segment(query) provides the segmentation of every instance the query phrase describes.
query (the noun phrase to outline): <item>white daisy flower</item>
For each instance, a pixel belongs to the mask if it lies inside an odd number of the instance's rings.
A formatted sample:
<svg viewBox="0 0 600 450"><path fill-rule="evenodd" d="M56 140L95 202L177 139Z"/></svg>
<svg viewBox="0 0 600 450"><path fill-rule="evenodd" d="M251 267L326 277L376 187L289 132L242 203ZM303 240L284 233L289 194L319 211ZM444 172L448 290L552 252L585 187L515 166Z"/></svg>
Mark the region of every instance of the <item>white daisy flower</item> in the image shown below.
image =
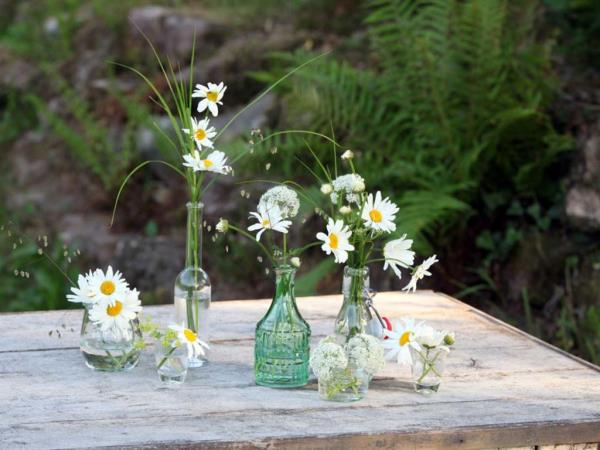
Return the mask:
<svg viewBox="0 0 600 450"><path fill-rule="evenodd" d="M249 217L254 218L259 222L248 227L248 231L254 231L259 230L255 239L259 241L263 232L270 229L276 231L286 234L292 223L291 221L283 219L280 209L275 205L268 206L264 204L258 204L258 212L251 212Z"/></svg>
<svg viewBox="0 0 600 450"><path fill-rule="evenodd" d="M231 166L226 165L227 159L224 152L216 150L207 155L205 159L201 158L199 151L195 150L193 154L187 154L183 156L184 161L183 165L192 168L195 172L200 171L207 171L226 175L231 173Z"/></svg>
<svg viewBox="0 0 600 450"><path fill-rule="evenodd" d="M89 278L92 274L91 273L85 276L80 274L78 277L78 281L77 286L71 287L71 293L66 296L68 301L70 302L88 304L94 303L94 297L92 294L92 290L89 282Z"/></svg>
<svg viewBox="0 0 600 450"><path fill-rule="evenodd" d="M347 225L344 225L342 220L333 221L330 217L327 226L327 234L321 232L317 233L316 238L324 242L321 248L327 255L333 253L335 258L335 263L344 263L348 257L348 251L354 251L354 246L348 242L352 234Z"/></svg>
<svg viewBox="0 0 600 450"><path fill-rule="evenodd" d="M202 146L212 148L213 146L212 138L217 134L215 128L209 125L209 119L205 119L198 121L193 117L191 118L192 124L192 128L191 133L199 150ZM190 129L182 129L186 134L190 134Z"/></svg>
<svg viewBox="0 0 600 450"><path fill-rule="evenodd" d="M205 355L204 349L209 349L209 346L204 342L199 339L196 333L182 325L172 325L168 327L177 333L177 337L179 341L182 345L186 345L188 357L188 359L198 358L199 357Z"/></svg>
<svg viewBox="0 0 600 450"><path fill-rule="evenodd" d="M415 336L423 325L422 323L416 323L414 318L404 318L396 322L392 330L384 329L384 333L387 338L383 342L383 347L388 351L385 356L386 359L391 361L396 360L400 364L411 364L412 360L410 348L411 343L415 340Z"/></svg>
<svg viewBox="0 0 600 450"><path fill-rule="evenodd" d="M89 313L90 320L100 326L103 332L116 327L120 330L126 330L129 326L129 322L136 318L137 314L142 310L141 302L139 298L139 293L136 289L132 290L127 289L118 296L114 298L112 303L105 302L101 302L94 304Z"/></svg>
<svg viewBox="0 0 600 450"><path fill-rule="evenodd" d="M415 292L417 287L417 282L424 278L426 276L431 276L431 272L429 272L429 268L435 263L438 262L436 254L425 260L421 265L417 266L414 270L410 281L402 290Z"/></svg>
<svg viewBox="0 0 600 450"><path fill-rule="evenodd" d="M390 266L399 279L401 278L401 272L399 267L408 268L414 264L415 251L410 250L413 242L412 240L406 238L406 233L401 238L387 242L384 247L383 252L385 260L383 269L386 270Z"/></svg>
<svg viewBox="0 0 600 450"><path fill-rule="evenodd" d="M295 217L298 213L300 205L300 202L296 191L284 185L280 185L267 190L261 197L258 203L268 209L270 205L274 205L278 207L281 213L283 219L290 219Z"/></svg>
<svg viewBox="0 0 600 450"><path fill-rule="evenodd" d="M105 274L100 268L87 276L90 290L90 295L93 299L93 303L112 304L119 298L124 296L128 290L128 285L119 271L113 272L112 266L109 266Z"/></svg>
<svg viewBox="0 0 600 450"><path fill-rule="evenodd" d="M211 113L215 118L218 114L218 105L222 105L221 101L227 88L222 81L217 85L209 82L207 86L197 84L192 96L202 98L198 105L197 110L200 113L204 111L208 108Z"/></svg>
<svg viewBox="0 0 600 450"><path fill-rule="evenodd" d="M410 342L412 346L418 349L422 347L429 348L439 348L448 349L443 344L448 333L444 331L437 330L432 327L428 325L423 325L415 332L414 341Z"/></svg>
<svg viewBox="0 0 600 450"><path fill-rule="evenodd" d="M399 211L398 207L387 198L383 199L380 191L378 191L373 199L373 194L369 194L366 202L363 208L362 217L366 226L376 231L393 232L397 228L394 222L396 213Z"/></svg>

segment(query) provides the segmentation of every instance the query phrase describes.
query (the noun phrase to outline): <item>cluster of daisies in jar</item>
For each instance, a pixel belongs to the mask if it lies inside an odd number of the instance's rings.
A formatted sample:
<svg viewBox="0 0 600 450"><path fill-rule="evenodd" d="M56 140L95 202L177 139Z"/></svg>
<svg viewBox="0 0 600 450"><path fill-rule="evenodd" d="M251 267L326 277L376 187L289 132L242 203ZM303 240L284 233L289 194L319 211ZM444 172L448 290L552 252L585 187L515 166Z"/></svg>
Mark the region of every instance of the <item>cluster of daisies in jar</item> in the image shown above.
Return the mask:
<svg viewBox="0 0 600 450"><path fill-rule="evenodd" d="M371 263L383 262L384 270L391 269L398 278L402 277L402 269L410 270L411 279L402 290L415 292L418 281L431 275L430 267L438 261L436 255L431 256L418 265L414 265L415 253L412 249L413 241L404 234L398 238L390 240L383 246L382 257L376 257L375 253L380 250L376 245L378 241L396 233L396 216L399 211L398 206L380 192L367 193L364 178L356 172L353 161L354 153L347 149L340 158L352 169L350 173L331 178L329 169L323 166L323 173L326 178L320 189L323 194L329 197L330 205L321 212L327 219L326 231L317 233L316 238L322 242L321 249L328 255L333 255L336 263L345 264L353 268L362 268Z"/></svg>

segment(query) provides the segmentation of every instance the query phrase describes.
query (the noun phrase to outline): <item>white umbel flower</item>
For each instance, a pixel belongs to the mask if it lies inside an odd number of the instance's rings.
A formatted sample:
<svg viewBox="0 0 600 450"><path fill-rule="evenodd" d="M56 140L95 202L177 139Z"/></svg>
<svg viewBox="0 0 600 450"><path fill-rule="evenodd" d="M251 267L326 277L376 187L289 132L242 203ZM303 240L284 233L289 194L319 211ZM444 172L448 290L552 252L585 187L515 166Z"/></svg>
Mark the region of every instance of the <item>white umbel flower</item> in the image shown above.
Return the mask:
<svg viewBox="0 0 600 450"><path fill-rule="evenodd" d="M215 229L220 233L226 233L229 229L229 221L226 219L221 218L217 224L216 223Z"/></svg>
<svg viewBox="0 0 600 450"><path fill-rule="evenodd" d="M199 151L195 150L193 154L187 154L183 156L184 161L183 165L191 168L194 172L205 171L217 173L225 175L231 173L231 166L226 165L227 159L224 152L216 150L207 155L205 158L202 158Z"/></svg>
<svg viewBox="0 0 600 450"><path fill-rule="evenodd" d="M389 266L400 280L401 274L400 267L407 268L414 264L414 260L415 252L411 250L411 248L413 241L409 239L406 239L406 233L401 238L387 242L384 247L383 252L385 260L383 268L385 271Z"/></svg>
<svg viewBox="0 0 600 450"><path fill-rule="evenodd" d="M71 294L67 294L67 300L70 302L86 304L90 304L94 303L94 298L91 287L89 281L89 277L93 276L91 273L85 276L80 274L78 278L77 286L71 287Z"/></svg>
<svg viewBox="0 0 600 450"><path fill-rule="evenodd" d="M360 198L357 194L365 191L365 181L360 175L352 173L340 176L332 181L333 191L330 196L332 202L337 203L341 195L345 195L346 202L353 203L357 203Z"/></svg>
<svg viewBox="0 0 600 450"><path fill-rule="evenodd" d="M200 113L208 109L215 118L218 114L218 105L222 105L221 101L227 88L222 81L218 84L210 83L206 86L199 84L197 84L192 96L202 98L202 99L198 104L197 111Z"/></svg>
<svg viewBox="0 0 600 450"><path fill-rule="evenodd" d="M349 340L346 346L346 351L350 364L354 367L364 370L367 374L372 375L379 371L385 366L384 349L380 340L373 336L366 334L357 334Z"/></svg>
<svg viewBox="0 0 600 450"><path fill-rule="evenodd" d="M209 349L209 347L206 343L199 339L196 333L188 328L186 328L182 325L172 325L168 327L177 333L178 340L181 344L186 346L188 358L189 359L197 358L206 354L204 349Z"/></svg>
<svg viewBox="0 0 600 450"><path fill-rule="evenodd" d="M398 207L387 198L383 199L380 191L378 191L375 196L369 194L366 202L363 208L362 217L365 225L375 231L392 232L397 228L394 222L396 213L399 211Z"/></svg>
<svg viewBox="0 0 600 450"><path fill-rule="evenodd" d="M309 363L313 371L319 380L325 381L335 376L337 372L346 368L348 364L348 359L344 350L341 346L332 341L329 337L321 341L311 354Z"/></svg>
<svg viewBox="0 0 600 450"><path fill-rule="evenodd" d="M429 268L435 263L438 262L436 254L425 260L421 265L417 266L414 270L410 281L402 290L415 292L417 287L417 282L424 278L426 276L431 276L431 272L429 272Z"/></svg>
<svg viewBox="0 0 600 450"><path fill-rule="evenodd" d="M101 302L94 304L89 313L90 320L101 327L101 330L106 331L117 328L124 331L128 329L130 321L136 318L137 315L142 309L138 290L127 290L114 298L112 303L105 302Z"/></svg>
<svg viewBox="0 0 600 450"><path fill-rule="evenodd" d="M272 205L268 206L263 204L258 204L258 212L251 212L249 217L254 218L259 222L248 227L248 231L258 231L256 238L257 241L260 241L261 235L267 230L271 230L280 232L286 234L292 222L288 220L284 220L279 209L276 205Z"/></svg>
<svg viewBox="0 0 600 450"><path fill-rule="evenodd" d="M392 330L385 329L383 334L389 338L383 341L383 346L387 351L385 358L390 361L396 360L398 364L412 364L412 358L410 350L410 346L422 326L422 323L416 323L414 318L404 318L396 322Z"/></svg>
<svg viewBox="0 0 600 450"><path fill-rule="evenodd" d="M348 258L348 252L354 250L354 246L348 242L352 234L347 225L346 226L342 220L333 221L330 217L327 226L327 234L321 232L317 233L316 238L324 242L321 247L321 248L327 255L334 254L336 264L337 263L344 263Z"/></svg>
<svg viewBox="0 0 600 450"><path fill-rule="evenodd" d="M100 269L98 269L87 277L90 290L90 296L93 300L93 303L101 303L104 305L108 304L112 305L118 299L123 297L128 292L128 285L118 270L114 272L110 265L105 273Z"/></svg>
<svg viewBox="0 0 600 450"><path fill-rule="evenodd" d="M213 148L212 138L217 134L215 128L209 125L209 119L205 119L197 121L193 116L191 119L192 124L192 128L191 133L197 146L199 150L203 147ZM190 129L182 129L186 134L190 134Z"/></svg>
<svg viewBox="0 0 600 450"><path fill-rule="evenodd" d="M296 191L284 185L280 185L267 190L261 197L259 201L259 205L262 205L267 208L271 205L274 205L278 207L281 213L283 219L290 219L295 217L298 213L300 205L300 202Z"/></svg>
<svg viewBox="0 0 600 450"><path fill-rule="evenodd" d="M333 187L331 184L327 183L321 185L320 190L324 195L328 195L332 193L333 191Z"/></svg>

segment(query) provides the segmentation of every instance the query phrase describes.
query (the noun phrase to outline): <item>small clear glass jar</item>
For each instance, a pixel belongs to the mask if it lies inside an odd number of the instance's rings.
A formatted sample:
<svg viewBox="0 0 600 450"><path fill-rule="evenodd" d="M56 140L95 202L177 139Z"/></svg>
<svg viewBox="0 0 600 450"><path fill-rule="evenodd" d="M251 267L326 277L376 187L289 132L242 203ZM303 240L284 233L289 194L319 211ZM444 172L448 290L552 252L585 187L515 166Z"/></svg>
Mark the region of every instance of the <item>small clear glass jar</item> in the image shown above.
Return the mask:
<svg viewBox="0 0 600 450"><path fill-rule="evenodd" d="M142 336L137 318L130 321L127 328L123 329L115 327L105 331L98 325L91 321L89 317L88 307L86 305L80 336L80 346L86 365L93 370L115 372L129 370L136 366L140 358Z"/></svg>
<svg viewBox="0 0 600 450"><path fill-rule="evenodd" d="M411 367L412 379L414 383L414 387L417 392L424 394L431 394L437 392L441 383L442 378L445 367L447 357L450 351L447 347L437 347L417 349L411 346L410 348L412 360Z"/></svg>
<svg viewBox="0 0 600 450"><path fill-rule="evenodd" d="M189 363L186 347L184 346L174 347L169 345L165 346L158 342L155 345L155 358L156 368L159 380L166 386L177 386L183 383L186 379Z"/></svg>
<svg viewBox="0 0 600 450"><path fill-rule="evenodd" d="M371 376L361 369L356 369L350 366L343 369L335 371L326 379L318 379L318 389L321 399L329 401L344 402L351 402L360 400L367 394Z"/></svg>

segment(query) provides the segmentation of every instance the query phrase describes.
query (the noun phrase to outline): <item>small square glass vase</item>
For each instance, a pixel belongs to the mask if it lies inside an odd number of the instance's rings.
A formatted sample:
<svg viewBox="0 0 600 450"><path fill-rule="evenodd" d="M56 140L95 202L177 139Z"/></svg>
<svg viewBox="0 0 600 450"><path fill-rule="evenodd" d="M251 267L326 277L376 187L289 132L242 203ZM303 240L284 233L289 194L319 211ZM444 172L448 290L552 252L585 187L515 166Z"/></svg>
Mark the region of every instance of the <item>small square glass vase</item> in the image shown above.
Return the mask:
<svg viewBox="0 0 600 450"><path fill-rule="evenodd" d="M335 371L331 376L326 379L318 379L318 389L321 399L329 401L344 402L351 402L361 400L367 394L371 376L361 369L355 369L347 366L345 369Z"/></svg>
<svg viewBox="0 0 600 450"><path fill-rule="evenodd" d="M155 345L155 365L159 380L166 386L177 386L182 384L186 379L189 363L186 347L184 346L179 347L165 346L158 342Z"/></svg>
<svg viewBox="0 0 600 450"><path fill-rule="evenodd" d="M412 364L411 366L412 378L416 392L424 394L431 394L438 391L442 378L445 367L446 359L449 353L448 347L442 347L424 348L418 349L411 347Z"/></svg>

